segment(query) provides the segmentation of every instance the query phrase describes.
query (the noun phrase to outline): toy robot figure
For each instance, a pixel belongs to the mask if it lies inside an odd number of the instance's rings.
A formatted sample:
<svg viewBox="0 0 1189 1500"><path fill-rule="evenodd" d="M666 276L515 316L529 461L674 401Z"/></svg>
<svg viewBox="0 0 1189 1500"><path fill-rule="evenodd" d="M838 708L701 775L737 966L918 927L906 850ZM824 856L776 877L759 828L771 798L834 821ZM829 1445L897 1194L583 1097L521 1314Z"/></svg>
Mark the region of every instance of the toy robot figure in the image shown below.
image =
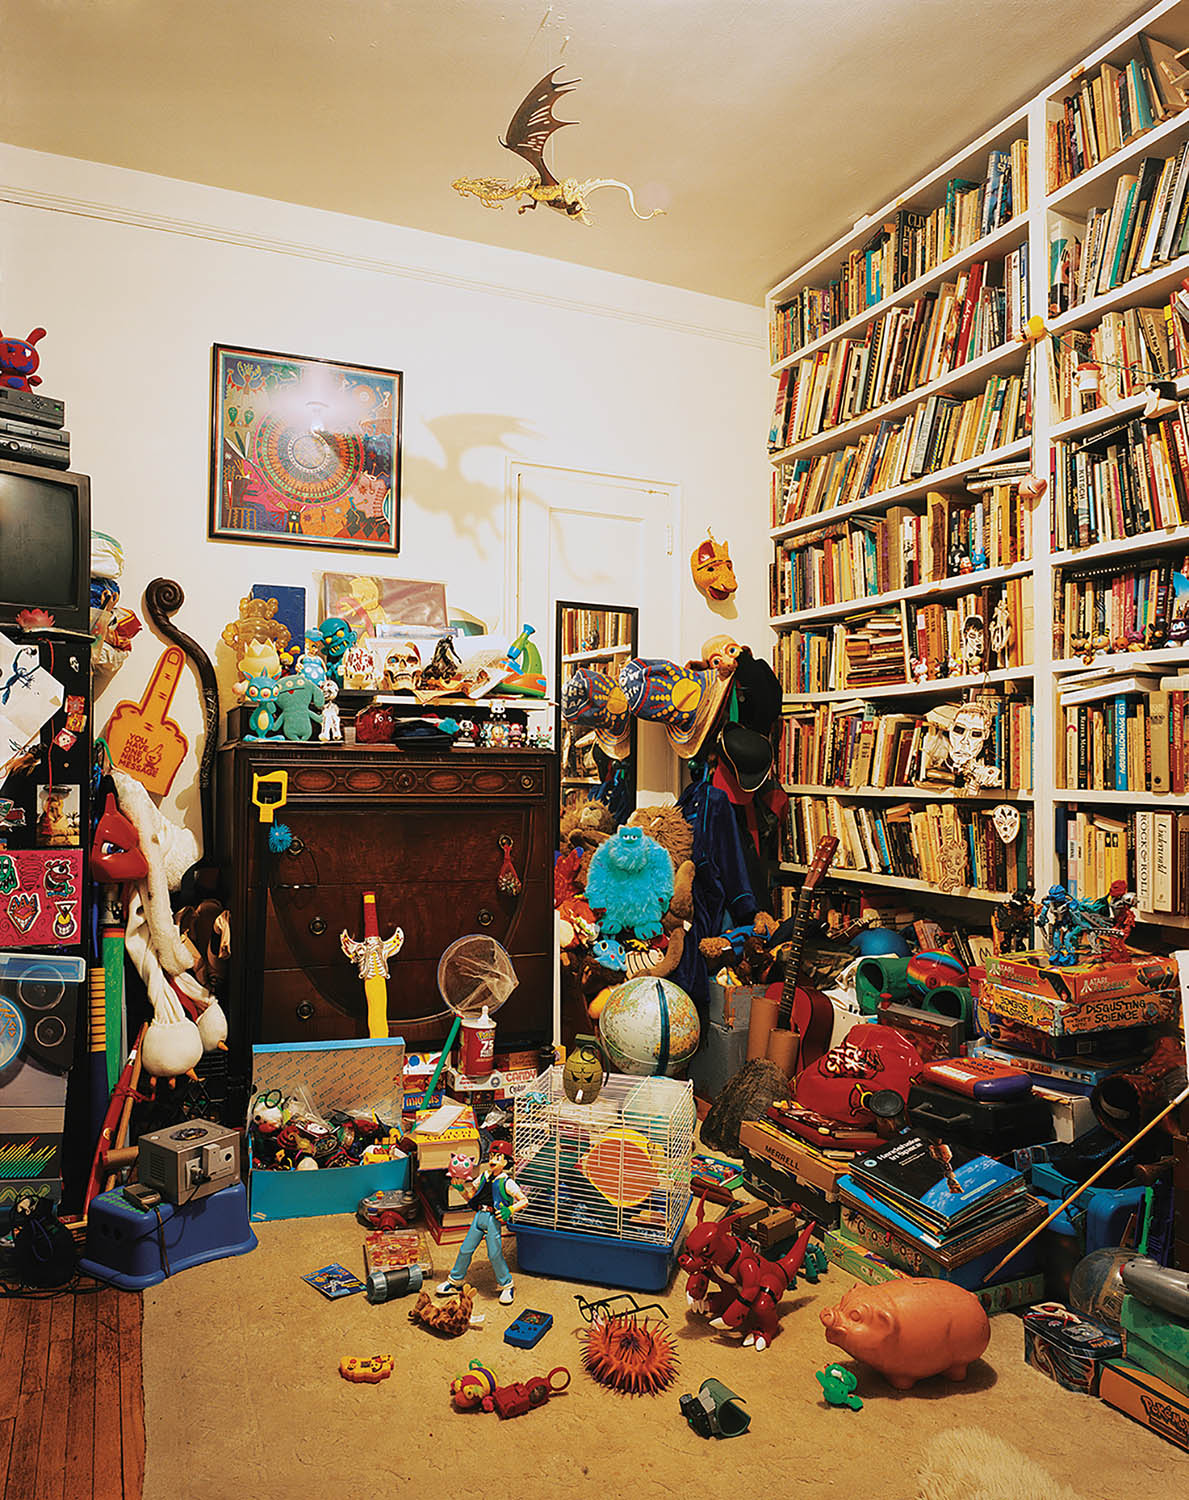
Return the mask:
<svg viewBox="0 0 1189 1500"><path fill-rule="evenodd" d="M1103 924L1097 933L1099 940L1099 957L1108 962L1123 962L1129 957L1127 941L1136 919L1134 894L1127 891L1125 881L1120 879L1112 883L1106 896L1088 905Z"/></svg>
<svg viewBox="0 0 1189 1500"><path fill-rule="evenodd" d="M1038 908L1032 899L1033 891L1029 886L1015 891L1008 902L996 907L992 914L992 921L994 945L997 953L1027 951L1031 945L1031 930Z"/></svg>
<svg viewBox="0 0 1189 1500"><path fill-rule="evenodd" d="M338 694L338 687L333 678L327 676L322 685L324 700L319 738L321 742L342 741L342 734L340 712L335 700Z"/></svg>
<svg viewBox="0 0 1189 1500"><path fill-rule="evenodd" d="M1054 884L1042 901L1037 914L1037 926L1050 950L1050 963L1055 966L1072 966L1085 956L1079 950L1083 935L1088 934L1096 938L1105 926L1089 904L1070 896L1063 886Z"/></svg>

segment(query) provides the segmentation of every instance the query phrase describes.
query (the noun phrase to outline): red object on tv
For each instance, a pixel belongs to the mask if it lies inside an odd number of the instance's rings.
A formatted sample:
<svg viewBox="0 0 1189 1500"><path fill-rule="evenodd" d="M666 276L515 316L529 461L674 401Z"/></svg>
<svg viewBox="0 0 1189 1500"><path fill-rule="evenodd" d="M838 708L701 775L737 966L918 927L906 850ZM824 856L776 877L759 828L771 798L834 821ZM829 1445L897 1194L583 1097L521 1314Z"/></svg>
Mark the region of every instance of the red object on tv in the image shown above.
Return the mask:
<svg viewBox="0 0 1189 1500"><path fill-rule="evenodd" d="M798 1104L842 1125L874 1127L876 1119L863 1101L869 1094L890 1089L906 1101L912 1083L925 1064L910 1039L898 1030L876 1023L861 1023L851 1028L844 1040L796 1076L793 1095Z"/></svg>

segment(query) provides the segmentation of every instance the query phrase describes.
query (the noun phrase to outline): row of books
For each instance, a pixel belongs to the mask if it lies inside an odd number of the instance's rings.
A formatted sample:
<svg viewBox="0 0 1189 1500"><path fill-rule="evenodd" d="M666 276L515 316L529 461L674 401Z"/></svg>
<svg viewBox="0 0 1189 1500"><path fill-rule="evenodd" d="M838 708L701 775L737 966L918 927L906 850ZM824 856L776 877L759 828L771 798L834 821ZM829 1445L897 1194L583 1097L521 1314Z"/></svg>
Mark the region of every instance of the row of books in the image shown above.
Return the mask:
<svg viewBox="0 0 1189 1500"><path fill-rule="evenodd" d="M978 261L961 271L955 281L931 290L906 306L894 308L869 323L861 336L845 337L781 370L769 438L769 448L774 452L854 419L1005 345L1019 332L1009 328L1005 288L988 280L1002 276L1003 262Z"/></svg>
<svg viewBox="0 0 1189 1500"><path fill-rule="evenodd" d="M1078 548L1102 541L1116 540L1189 522L1189 436L1183 404L1174 413L1146 421L1137 416L1082 438L1055 445L1052 465L1053 491L1051 513L1053 547L1060 549Z"/></svg>
<svg viewBox="0 0 1189 1500"><path fill-rule="evenodd" d="M861 516L786 546L786 556L776 561L788 574L781 592L797 610L877 595L968 574L973 581L983 569L1010 566L1030 556L1030 527L1011 486L1001 485L976 496L951 496L935 491L927 495L924 515L906 506L891 507L882 518Z"/></svg>
<svg viewBox="0 0 1189 1500"><path fill-rule="evenodd" d="M1020 808L1020 831L1012 844L1005 844L996 832L989 808L946 802L914 803L908 800L890 806L845 802L841 797L803 795L795 799L786 828L786 858L794 864L808 865L821 838L832 835L840 841L835 863L840 868L923 881L948 888L963 887L1005 893L1030 884L1031 848L1031 810Z"/></svg>
<svg viewBox="0 0 1189 1500"><path fill-rule="evenodd" d="M1189 293L1185 282L1164 306L1134 307L1106 313L1096 328L1069 332L1054 339L1050 373L1054 420L1061 421L1106 407L1142 393L1150 381L1168 378L1189 365L1185 320L1189 313Z"/></svg>
<svg viewBox="0 0 1189 1500"><path fill-rule="evenodd" d="M785 708L777 774L785 785L809 785L844 789L871 788L908 790L915 786L932 789L955 782L953 772L933 752L940 730L922 714L889 712L855 700L832 704L792 704ZM1002 700L989 730L986 755L1000 770L1002 788L1028 791L1032 786L1032 704L1025 700Z"/></svg>
<svg viewBox="0 0 1189 1500"><path fill-rule="evenodd" d="M983 183L954 178L947 182L944 201L929 213L902 208L848 256L837 277L823 287L805 287L774 309L769 336L773 364L874 306L1027 209L1027 139L1021 138L1005 149L991 150Z"/></svg>
<svg viewBox="0 0 1189 1500"><path fill-rule="evenodd" d="M1120 173L1110 206L1090 208L1083 228L1059 216L1050 221L1050 313L1055 315L1094 296L1103 294L1160 265L1168 263L1189 251L1189 149L1183 144L1173 156L1144 158L1137 173Z"/></svg>
<svg viewBox="0 0 1189 1500"><path fill-rule="evenodd" d="M772 525L777 526L880 494L1027 436L1031 430L1030 380L1027 366L1023 374L992 375L982 392L966 398L945 394L929 396L903 418L882 420L876 429L833 451L797 459L772 473ZM982 474L988 483L1015 478L1028 471L1027 463L1003 470L991 465L966 477L968 489Z"/></svg>
<svg viewBox="0 0 1189 1500"><path fill-rule="evenodd" d="M1189 813L1157 810L1142 810L1119 817L1071 806L1057 811L1057 849L1067 891L1082 900L1095 900L1106 895L1114 881L1122 881L1126 890L1134 892L1139 911L1189 916Z"/></svg>
<svg viewBox="0 0 1189 1500"><path fill-rule="evenodd" d="M1064 786L1069 791L1130 791L1181 796L1189 789L1189 723L1189 677L1160 679L1154 676L1132 676L1086 688L1063 691L1060 723L1064 753Z"/></svg>
<svg viewBox="0 0 1189 1500"><path fill-rule="evenodd" d="M1054 635L1054 654L1058 657L1092 656L1096 652L1174 648L1189 649L1189 555L1182 558L1156 557L1119 570L1117 562L1063 569L1055 587L1057 605Z"/></svg>
<svg viewBox="0 0 1189 1500"><path fill-rule="evenodd" d="M614 611L570 608L563 611L561 626L561 653L565 655L622 647L626 650L631 650L632 616L622 611Z"/></svg>
<svg viewBox="0 0 1189 1500"><path fill-rule="evenodd" d="M1156 124L1183 109L1189 96L1178 80L1184 79L1185 69L1181 53L1166 43L1141 32L1137 36L1137 54L1120 65L1103 63L1097 74L1081 73L1074 91L1062 99L1060 113L1046 123L1046 188L1051 193Z"/></svg>
<svg viewBox="0 0 1189 1500"><path fill-rule="evenodd" d="M1023 667L1030 661L1032 624L1031 579L1026 577L979 589L948 604L914 604L909 601L831 626L796 629L780 633L774 651L774 669L786 694L849 690L955 677L966 677L987 671ZM773 615L789 612L778 607L783 601L774 595L771 601Z"/></svg>

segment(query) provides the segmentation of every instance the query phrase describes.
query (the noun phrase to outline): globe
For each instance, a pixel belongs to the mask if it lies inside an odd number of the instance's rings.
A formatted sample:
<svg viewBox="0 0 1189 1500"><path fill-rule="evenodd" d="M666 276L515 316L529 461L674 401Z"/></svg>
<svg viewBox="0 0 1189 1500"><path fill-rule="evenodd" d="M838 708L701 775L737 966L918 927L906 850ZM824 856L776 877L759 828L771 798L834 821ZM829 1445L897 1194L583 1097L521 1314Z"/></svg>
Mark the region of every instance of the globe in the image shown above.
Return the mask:
<svg viewBox="0 0 1189 1500"><path fill-rule="evenodd" d="M695 1005L685 991L671 981L651 976L640 976L613 987L599 1016L600 1037L614 1071L637 1076L660 1074L675 1075L696 1052L700 1038L700 1024Z"/></svg>

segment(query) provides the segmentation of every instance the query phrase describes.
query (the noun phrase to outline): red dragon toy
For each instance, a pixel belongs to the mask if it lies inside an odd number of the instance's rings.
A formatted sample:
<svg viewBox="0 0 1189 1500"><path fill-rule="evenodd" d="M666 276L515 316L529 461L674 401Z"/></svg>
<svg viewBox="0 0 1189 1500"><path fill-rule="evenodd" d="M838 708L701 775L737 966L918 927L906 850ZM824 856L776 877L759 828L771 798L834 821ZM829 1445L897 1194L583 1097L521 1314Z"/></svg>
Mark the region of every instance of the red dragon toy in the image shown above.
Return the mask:
<svg viewBox="0 0 1189 1500"><path fill-rule="evenodd" d="M733 1234L734 1214L713 1222L704 1222L705 1199L700 1197L695 1223L677 1257L680 1267L687 1272L686 1295L691 1309L708 1315L711 1326L745 1332L743 1344L763 1351L779 1331L779 1305L782 1295L795 1284L814 1225L810 1222L781 1260L762 1259L750 1245ZM718 1290L710 1291L711 1280L718 1284Z"/></svg>

